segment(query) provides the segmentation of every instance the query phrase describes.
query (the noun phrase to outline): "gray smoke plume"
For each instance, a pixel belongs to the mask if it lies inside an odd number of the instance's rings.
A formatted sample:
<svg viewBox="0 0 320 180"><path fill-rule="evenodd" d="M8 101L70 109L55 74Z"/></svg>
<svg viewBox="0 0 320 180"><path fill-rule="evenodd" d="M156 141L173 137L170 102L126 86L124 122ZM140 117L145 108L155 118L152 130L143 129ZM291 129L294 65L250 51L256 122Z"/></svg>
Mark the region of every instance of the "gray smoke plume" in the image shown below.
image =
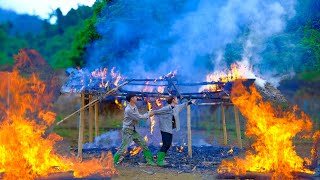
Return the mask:
<svg viewBox="0 0 320 180"><path fill-rule="evenodd" d="M176 69L180 75L191 81L202 81L207 73L227 68L232 62L241 61L257 69L262 61L261 53L265 48L265 42L272 36L282 32L286 26L286 22L295 15L295 0L266 0L262 1L254 0L193 0L189 1L179 0L143 0L139 1L127 0L112 1L103 12L97 28L103 39L95 42L88 48L86 65L90 68L106 67L115 66L128 77L157 77ZM225 58L226 48L231 43L241 44L236 53L242 55L228 63ZM269 76L271 68L267 70L253 69L258 73Z"/></svg>

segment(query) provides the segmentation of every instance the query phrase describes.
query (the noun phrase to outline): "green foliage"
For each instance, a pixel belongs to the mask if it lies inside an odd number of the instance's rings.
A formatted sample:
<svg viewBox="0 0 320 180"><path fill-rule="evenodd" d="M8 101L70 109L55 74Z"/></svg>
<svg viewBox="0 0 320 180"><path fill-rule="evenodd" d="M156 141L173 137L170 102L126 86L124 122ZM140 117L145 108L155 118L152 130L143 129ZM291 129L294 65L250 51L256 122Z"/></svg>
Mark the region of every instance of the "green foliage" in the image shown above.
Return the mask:
<svg viewBox="0 0 320 180"><path fill-rule="evenodd" d="M11 28L7 26L8 24L6 23L4 24L0 24L0 50L1 48L0 57L0 65L7 64L13 64L13 55L16 54L17 54L18 50L22 48L27 47L28 44L27 41L19 37L9 36L8 37L8 32L10 29Z"/></svg>
<svg viewBox="0 0 320 180"><path fill-rule="evenodd" d="M11 29L12 27L10 22L6 23L0 24L0 47L2 50L0 53L0 64L13 64L13 55L17 53L19 49L27 47L29 48L36 49L48 62L53 68L66 68L72 66L78 66L83 64L83 60L87 45L100 37L96 30L96 22L101 12L107 1L97 1L93 7L81 6L76 10L72 9L64 16L59 8L52 13L51 17L55 16L57 19L55 24L50 24L47 19L43 21L43 28L41 32L37 34L33 33L26 33L19 36L10 34Z"/></svg>
<svg viewBox="0 0 320 180"><path fill-rule="evenodd" d="M314 58L313 65L315 71L320 71L320 31L315 29L312 29L308 26L305 27L303 42L306 46L308 49L312 51L312 58Z"/></svg>
<svg viewBox="0 0 320 180"><path fill-rule="evenodd" d="M85 28L79 31L76 36L72 46L72 53L71 60L78 66L82 66L84 62L83 61L83 57L85 53L87 45L100 38L100 36L96 30L96 24L104 7L106 6L107 2L107 0L103 0L99 1L96 1L96 2L93 7L93 17L86 20L85 23Z"/></svg>
<svg viewBox="0 0 320 180"><path fill-rule="evenodd" d="M55 68L66 68L72 66L83 66L84 60L88 46L93 42L101 38L96 29L98 23L105 18L111 18L106 16L102 17L101 15L108 5L109 0L97 0L93 7L81 6L77 9L72 9L64 16L59 8L50 15L57 18L56 24L50 24L47 20L43 22L43 26L40 33L28 33L16 35L11 34L14 22L7 22L0 24L0 64L13 64L13 55L17 53L20 48L26 47L35 49ZM302 72L312 71L312 73L304 73L300 76L304 79L316 79L320 66L320 11L317 10L320 8L320 1L316 0L297 0L296 13L294 18L288 22L287 28L285 32L276 35L267 40L265 48L261 55L264 60L259 64L255 65L262 71L272 69L280 73L293 71ZM229 65L240 58L243 53L243 42L241 42L241 37L233 42L229 43L226 47L224 53L224 58L227 65ZM210 60L210 55L202 57L198 57L206 67L210 67L214 66ZM247 30L244 30L243 36L246 36ZM159 18L161 18L161 14L158 14Z"/></svg>

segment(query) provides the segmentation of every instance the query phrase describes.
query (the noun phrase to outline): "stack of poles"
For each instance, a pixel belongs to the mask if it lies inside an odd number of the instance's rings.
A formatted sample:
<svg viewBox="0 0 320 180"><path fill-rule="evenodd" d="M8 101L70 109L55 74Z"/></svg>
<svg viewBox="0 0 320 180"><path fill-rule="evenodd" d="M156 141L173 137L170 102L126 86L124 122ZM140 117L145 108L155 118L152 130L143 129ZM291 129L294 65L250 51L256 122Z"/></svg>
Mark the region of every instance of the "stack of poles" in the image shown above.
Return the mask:
<svg viewBox="0 0 320 180"><path fill-rule="evenodd" d="M85 108L82 108L86 106L85 102L88 100L89 108L89 142L92 143L93 141L93 126L95 129L95 137L99 136L99 119L98 108L99 106L98 101L93 102L93 95L89 94L90 95L82 93L81 94L81 103L80 118L79 127L78 146L78 157L82 159L82 155L83 143L85 143L84 133L85 129Z"/></svg>

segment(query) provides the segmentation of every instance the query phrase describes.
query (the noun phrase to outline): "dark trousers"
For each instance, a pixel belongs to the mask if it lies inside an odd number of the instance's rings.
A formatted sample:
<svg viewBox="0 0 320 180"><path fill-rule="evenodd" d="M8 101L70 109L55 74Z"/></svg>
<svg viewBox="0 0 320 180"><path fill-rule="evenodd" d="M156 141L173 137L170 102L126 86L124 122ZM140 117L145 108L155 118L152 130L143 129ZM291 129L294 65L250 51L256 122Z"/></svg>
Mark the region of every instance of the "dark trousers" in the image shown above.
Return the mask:
<svg viewBox="0 0 320 180"><path fill-rule="evenodd" d="M172 136L173 138L172 134L165 132L161 131L162 138L162 142L163 144L160 150L160 152L164 152L166 153L170 147L172 143Z"/></svg>

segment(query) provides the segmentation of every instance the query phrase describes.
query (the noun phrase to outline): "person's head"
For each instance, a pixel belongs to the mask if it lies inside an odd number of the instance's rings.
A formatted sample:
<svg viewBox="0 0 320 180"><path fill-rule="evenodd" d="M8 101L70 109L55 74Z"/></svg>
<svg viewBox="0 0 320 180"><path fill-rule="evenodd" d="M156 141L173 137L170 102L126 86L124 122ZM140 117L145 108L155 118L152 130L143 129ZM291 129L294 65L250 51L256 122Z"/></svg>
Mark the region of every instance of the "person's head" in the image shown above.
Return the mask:
<svg viewBox="0 0 320 180"><path fill-rule="evenodd" d="M137 97L135 93L128 93L126 96L126 100L130 103L131 102L132 103L136 103L137 101Z"/></svg>
<svg viewBox="0 0 320 180"><path fill-rule="evenodd" d="M177 96L169 96L166 100L168 104L172 104L173 105L178 104L178 101Z"/></svg>

